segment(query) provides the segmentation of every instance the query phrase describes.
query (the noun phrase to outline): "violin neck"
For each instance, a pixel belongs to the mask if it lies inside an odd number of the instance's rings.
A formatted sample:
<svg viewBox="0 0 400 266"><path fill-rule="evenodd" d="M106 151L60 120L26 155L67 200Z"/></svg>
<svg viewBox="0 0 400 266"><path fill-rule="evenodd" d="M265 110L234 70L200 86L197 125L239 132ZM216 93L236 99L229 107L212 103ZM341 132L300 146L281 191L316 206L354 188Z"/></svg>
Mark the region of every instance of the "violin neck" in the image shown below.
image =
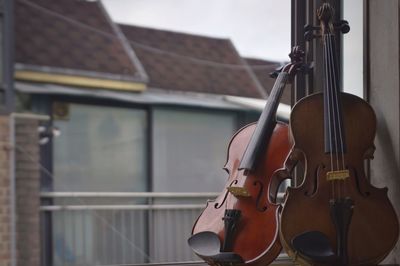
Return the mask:
<svg viewBox="0 0 400 266"><path fill-rule="evenodd" d="M325 34L323 37L323 52L325 64L324 65L324 75L325 79L324 86L324 115L325 153L346 153L346 147L343 122L342 107L340 100L340 83L335 44L335 38L333 34Z"/></svg>
<svg viewBox="0 0 400 266"><path fill-rule="evenodd" d="M285 72L281 72L278 76L269 96L265 107L259 119L255 130L251 138L240 163L239 170L245 170L245 174L251 172L255 170L257 163L261 156L265 151L268 145L269 140L272 134L276 124L276 112L279 105L280 100L287 81L289 78L289 74Z"/></svg>

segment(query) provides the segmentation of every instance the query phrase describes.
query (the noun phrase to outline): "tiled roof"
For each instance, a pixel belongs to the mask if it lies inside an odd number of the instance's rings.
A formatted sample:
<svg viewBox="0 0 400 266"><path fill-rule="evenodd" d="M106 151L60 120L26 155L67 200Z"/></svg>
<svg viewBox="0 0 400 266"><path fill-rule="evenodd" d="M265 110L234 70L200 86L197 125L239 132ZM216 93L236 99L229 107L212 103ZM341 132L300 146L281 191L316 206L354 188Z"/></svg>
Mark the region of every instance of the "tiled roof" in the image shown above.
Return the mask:
<svg viewBox="0 0 400 266"><path fill-rule="evenodd" d="M266 90L269 96L275 82L274 78L270 77L270 73L274 72L275 70L281 66L281 63L277 62L258 59L250 58L245 58L248 64L255 67L252 67L252 69L255 74L262 85ZM291 90L290 86L286 86L285 90L284 90L281 98L281 102L290 105L291 103ZM256 67L258 66L263 66L259 68Z"/></svg>
<svg viewBox="0 0 400 266"><path fill-rule="evenodd" d="M16 62L23 65L45 67L78 71L113 74L132 77L138 74L137 66L132 62L113 28L113 24L108 18L99 2L93 2L70 0L37 0L33 1L27 0L17 0L15 4L15 58Z"/></svg>
<svg viewBox="0 0 400 266"><path fill-rule="evenodd" d="M38 69L52 73L63 70L62 74L75 73L106 78L117 78L141 81L147 81L146 74L148 75L148 87L168 91L193 92L240 96L258 98L265 98L270 87L268 80L268 71L264 72L258 69L251 70L244 59L240 56L229 39L214 38L141 27L115 24L109 18L100 1L64 0L15 0L15 41L16 45L15 58L19 69ZM256 60L250 64L258 64ZM272 63L271 70L276 66Z"/></svg>
<svg viewBox="0 0 400 266"><path fill-rule="evenodd" d="M251 75L250 71L243 60L228 39L219 39L148 28L124 25L119 26L130 42L145 70L149 77L149 87L168 90L172 90L233 95L258 98L264 98L263 92L261 86L257 87L257 83ZM223 66L224 64L240 66L239 68Z"/></svg>

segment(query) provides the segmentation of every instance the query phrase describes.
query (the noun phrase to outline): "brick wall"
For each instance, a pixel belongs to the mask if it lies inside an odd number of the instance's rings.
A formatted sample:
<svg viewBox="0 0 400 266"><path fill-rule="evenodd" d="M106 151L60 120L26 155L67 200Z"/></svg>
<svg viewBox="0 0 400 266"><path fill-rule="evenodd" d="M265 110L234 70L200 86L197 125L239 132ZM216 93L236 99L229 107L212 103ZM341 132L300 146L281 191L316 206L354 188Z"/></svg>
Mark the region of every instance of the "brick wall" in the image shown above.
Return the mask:
<svg viewBox="0 0 400 266"><path fill-rule="evenodd" d="M24 266L40 266L40 227L39 212L40 202L39 193L40 189L39 166L39 158L38 135L37 131L38 121L31 118L17 118L15 124L15 138L16 142L15 149L15 170L16 178L15 182L16 188L15 194L16 218L16 248L15 252L17 259L17 265ZM10 152L11 146L9 134L10 134L10 117L4 115L0 117L0 266L11 266L11 217L10 198L11 194L10 187Z"/></svg>
<svg viewBox="0 0 400 266"><path fill-rule="evenodd" d="M22 266L28 265L31 266L40 266L40 198L39 194L40 190L39 157L38 132L37 134L38 122L36 119L28 118L17 118L15 124L16 146L15 153L16 163L16 201L17 223L16 227L17 235L17 265Z"/></svg>
<svg viewBox="0 0 400 266"><path fill-rule="evenodd" d="M0 116L0 266L7 266L11 265L10 234L11 229L10 210L10 190L9 167L9 118L6 116Z"/></svg>

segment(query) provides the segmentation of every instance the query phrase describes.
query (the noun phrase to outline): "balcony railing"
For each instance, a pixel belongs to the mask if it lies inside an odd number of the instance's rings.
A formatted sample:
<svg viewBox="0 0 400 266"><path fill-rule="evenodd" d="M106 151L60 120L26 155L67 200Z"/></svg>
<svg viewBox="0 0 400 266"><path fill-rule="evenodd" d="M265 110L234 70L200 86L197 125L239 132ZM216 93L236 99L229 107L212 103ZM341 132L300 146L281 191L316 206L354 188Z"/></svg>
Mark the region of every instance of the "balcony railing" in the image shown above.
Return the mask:
<svg viewBox="0 0 400 266"><path fill-rule="evenodd" d="M42 192L41 196L42 200L41 212L42 238L42 261L45 266L110 265L205 265L191 251L186 242L190 234L194 222L204 207L207 199L215 198L218 194L214 193L168 193L146 192L120 193L116 192ZM286 258L282 257L276 261L280 264L287 264Z"/></svg>

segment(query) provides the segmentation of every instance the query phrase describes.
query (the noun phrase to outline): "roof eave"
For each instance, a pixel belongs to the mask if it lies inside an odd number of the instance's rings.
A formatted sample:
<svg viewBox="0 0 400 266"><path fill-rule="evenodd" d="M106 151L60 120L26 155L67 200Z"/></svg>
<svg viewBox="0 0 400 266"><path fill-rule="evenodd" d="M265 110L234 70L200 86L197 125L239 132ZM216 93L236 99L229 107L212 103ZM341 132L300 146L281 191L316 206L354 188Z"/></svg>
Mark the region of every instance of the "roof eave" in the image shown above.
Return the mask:
<svg viewBox="0 0 400 266"><path fill-rule="evenodd" d="M115 90L134 91L143 91L147 89L146 83L132 76L112 74L78 70L74 69L67 69L39 66L29 66L22 64L15 64L14 77L16 80L43 83L50 83L82 87L93 88L99 88Z"/></svg>

